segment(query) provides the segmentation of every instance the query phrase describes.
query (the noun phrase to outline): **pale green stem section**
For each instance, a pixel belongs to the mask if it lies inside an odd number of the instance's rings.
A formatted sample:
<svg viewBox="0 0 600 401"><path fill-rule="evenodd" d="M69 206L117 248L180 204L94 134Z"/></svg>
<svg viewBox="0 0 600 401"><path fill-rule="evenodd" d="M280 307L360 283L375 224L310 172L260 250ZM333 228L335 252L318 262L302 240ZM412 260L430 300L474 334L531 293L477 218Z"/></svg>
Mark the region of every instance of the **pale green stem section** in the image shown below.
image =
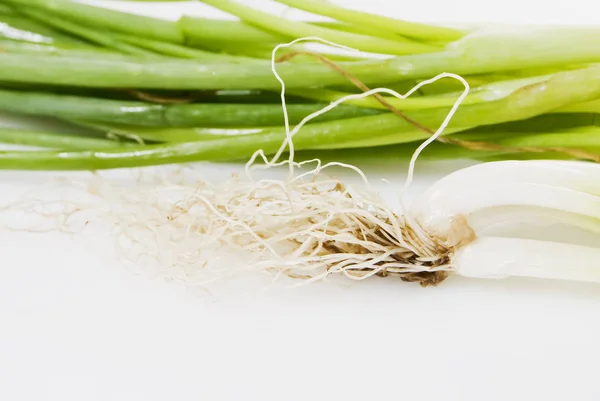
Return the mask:
<svg viewBox="0 0 600 401"><path fill-rule="evenodd" d="M250 24L257 26L265 30L294 39L301 37L314 36L366 52L401 55L432 52L440 49L433 46L402 39L390 40L363 35L334 30L298 21L289 20L267 13L252 8L231 0L201 0L204 3L236 16Z"/></svg>
<svg viewBox="0 0 600 401"><path fill-rule="evenodd" d="M367 26L379 30L385 30L409 37L421 40L441 40L445 41L454 40L462 37L464 33L454 29L423 24L405 21L343 8L327 1L317 0L275 0L278 2L299 9L361 26Z"/></svg>

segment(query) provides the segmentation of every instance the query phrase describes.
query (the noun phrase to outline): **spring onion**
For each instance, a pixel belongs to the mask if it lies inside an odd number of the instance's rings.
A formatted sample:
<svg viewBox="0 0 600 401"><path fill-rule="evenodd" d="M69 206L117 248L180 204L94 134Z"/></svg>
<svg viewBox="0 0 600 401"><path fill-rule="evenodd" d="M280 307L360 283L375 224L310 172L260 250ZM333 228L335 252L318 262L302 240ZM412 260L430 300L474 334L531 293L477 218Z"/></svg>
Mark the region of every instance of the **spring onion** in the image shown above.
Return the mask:
<svg viewBox="0 0 600 401"><path fill-rule="evenodd" d="M174 202L168 188L126 188L121 207L110 214L125 237L170 266L183 265L187 273L206 261L206 253L221 245L250 253L242 269L264 269L313 281L337 273L352 279L393 275L425 285L438 284L451 274L485 278L520 276L600 282L600 273L587 262L600 254L600 208L599 165L581 159L599 161L600 37L597 27L526 27L516 32L504 29L461 30L397 20L346 9L321 1L279 0L279 3L335 19L329 22L293 21L268 13L236 0L200 1L240 19L233 22L186 16L174 21L136 15L69 0L0 0L0 64L0 111L55 118L82 128L81 135L27 129L0 129L0 142L37 148L0 151L0 169L47 170L96 170L203 161L246 161L247 178L217 183L199 182L174 188L181 197ZM322 172L332 166L349 168L368 181L358 166L343 163L346 158L410 159L408 189L418 156L435 159L465 157L488 161L450 174L398 212L367 190L358 191ZM253 179L256 169L287 165L290 175L284 179ZM573 244L560 235L562 228L586 233L587 241ZM537 237L519 226L540 225L550 228ZM310 162L298 162L297 157L324 157L306 172ZM143 233L149 226L160 243L156 247ZM345 46L345 55L329 57L334 47ZM308 42L322 44L309 51ZM513 160L551 158L568 160ZM272 102L280 92L282 102ZM407 91L403 96L392 89Z"/></svg>

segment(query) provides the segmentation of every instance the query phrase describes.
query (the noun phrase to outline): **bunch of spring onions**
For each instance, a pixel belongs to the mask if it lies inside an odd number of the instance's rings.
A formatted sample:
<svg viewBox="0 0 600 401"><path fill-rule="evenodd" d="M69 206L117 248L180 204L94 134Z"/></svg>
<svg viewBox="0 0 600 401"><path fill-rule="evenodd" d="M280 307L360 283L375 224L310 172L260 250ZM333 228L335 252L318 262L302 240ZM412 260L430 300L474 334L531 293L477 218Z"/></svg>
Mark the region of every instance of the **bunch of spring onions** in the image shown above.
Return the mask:
<svg viewBox="0 0 600 401"><path fill-rule="evenodd" d="M599 166L591 162L600 161L600 130L595 121L600 109L600 29L596 27L514 27L507 29L459 29L415 23L349 10L323 0L276 0L280 4L329 18L326 22L294 21L253 8L240 0L200 0L204 5L216 8L236 18L222 20L183 15L179 20L158 19L68 0L0 0L0 111L59 120L66 131L0 128L0 142L35 147L0 152L0 169L63 170L92 170L201 161L245 161L261 148L264 156L281 154L281 143L291 139L289 126L304 123L292 138L297 157L352 162L408 159L423 139L437 139L418 155L430 159L469 157L489 162L446 176L400 216L371 196L360 197L348 190L342 182L330 179L305 182L306 173L285 182L262 181L230 185L220 191L194 189L193 196L163 211L167 217L151 222L176 236L177 252L198 264L202 260L180 250L184 242L195 248L207 237L262 254L254 265L299 277L319 278L337 272L353 278L395 274L406 280L436 285L452 271L466 276L491 277L514 275L600 281L600 271L587 262L600 256L597 242L576 245L509 230L499 235L495 228L532 219L537 223L565 225L595 236L600 232ZM141 221L156 205L143 197L121 220ZM346 102L308 121L303 118L342 98ZM302 37L321 38L319 47L303 41L279 49L278 45ZM385 95L358 96L377 87L389 88ZM429 79L443 73L459 74L463 80ZM419 90L408 97L390 95L419 85ZM285 114L279 99L282 80L286 88ZM558 161L518 161L514 159L570 159ZM348 48L342 53L333 43Z"/></svg>
<svg viewBox="0 0 600 401"><path fill-rule="evenodd" d="M239 0L203 0L197 7L214 7L233 16L223 20L182 15L178 20L152 18L70 0L0 0L0 111L61 120L69 125L57 130L0 129L0 141L50 150L0 153L0 169L99 169L196 161L246 160L258 147L273 153L284 138L284 122L279 99L280 85L271 72L270 61L274 46L301 37L316 36L360 51L341 53L330 46L300 43L277 52L277 69L287 87L290 124L298 123L304 116L345 95L380 86L403 92L443 71L462 75L473 88L443 135L450 140L435 143L421 157L432 159L465 157L487 160L524 158L599 159L600 153L599 130L594 121L600 108L600 37L598 27L515 27L504 29L462 30L403 21L353 11L322 0L280 0L281 5L298 8L329 19L324 22L293 21L252 8L252 3ZM296 147L304 156L360 162L376 154L379 161L409 157L418 142L432 135L462 90L462 86L448 79L429 85L404 100L384 97L385 104L373 97L351 100L313 121L295 138ZM389 108L399 110L407 119L401 118Z"/></svg>

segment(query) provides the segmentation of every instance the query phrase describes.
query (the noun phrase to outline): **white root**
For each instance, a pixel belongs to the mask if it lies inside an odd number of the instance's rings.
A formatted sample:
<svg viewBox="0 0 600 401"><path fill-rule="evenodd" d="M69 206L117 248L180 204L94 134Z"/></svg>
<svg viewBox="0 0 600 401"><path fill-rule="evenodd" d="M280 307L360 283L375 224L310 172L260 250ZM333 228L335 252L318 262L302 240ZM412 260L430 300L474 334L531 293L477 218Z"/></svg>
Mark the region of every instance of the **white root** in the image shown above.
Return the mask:
<svg viewBox="0 0 600 401"><path fill-rule="evenodd" d="M423 242L403 218L389 208L373 192L361 193L346 187L339 179L324 177L321 168L318 174L304 175L304 179L283 180L267 179L254 181L235 177L218 185L203 181L179 183L138 183L134 189L128 186L119 187L99 179L90 190L97 202L79 205L74 209L80 215L67 224L64 219L60 221L61 228L70 231L84 220L100 221L112 228L111 235L116 240L121 258L147 268L157 268L156 274L198 285L204 285L230 277L240 276L247 272L270 272L279 275L318 281L336 273L358 281L374 275L398 275L405 280L433 284L443 280L450 268L447 257L448 251L432 241ZM223 264L223 258L217 261L214 257L241 253L245 259Z"/></svg>

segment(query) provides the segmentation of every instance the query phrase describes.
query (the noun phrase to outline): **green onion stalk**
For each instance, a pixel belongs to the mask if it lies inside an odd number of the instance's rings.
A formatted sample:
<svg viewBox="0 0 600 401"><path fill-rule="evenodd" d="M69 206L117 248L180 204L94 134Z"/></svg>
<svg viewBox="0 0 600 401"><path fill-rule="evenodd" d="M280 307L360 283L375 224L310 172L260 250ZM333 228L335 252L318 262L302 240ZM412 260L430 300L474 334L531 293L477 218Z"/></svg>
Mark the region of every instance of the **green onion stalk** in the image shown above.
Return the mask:
<svg viewBox="0 0 600 401"><path fill-rule="evenodd" d="M126 124L141 127L235 127L283 126L283 118L281 104L236 104L214 103L170 104L156 104L140 101L117 100L84 96L71 96L46 92L39 92L20 90L0 90L0 111L11 112L41 116L55 117L68 120ZM315 122L383 114L379 110L349 106L341 106L315 120ZM291 123L297 124L307 115L323 108L327 104L316 103L312 104L292 104L287 107Z"/></svg>
<svg viewBox="0 0 600 401"><path fill-rule="evenodd" d="M133 56L121 59L105 59L100 56L83 58L77 57L52 57L42 54L4 54L0 55L3 67L0 71L0 80L4 81L91 87L121 87L155 89L181 89L194 90L217 89L278 89L279 84L273 76L268 62L204 64L195 60L164 59L152 60ZM406 79L428 78L444 71L468 75L576 63L580 64L600 61L600 54L597 50L600 43L598 32L586 32L579 35L567 35L559 37L552 45L547 45L543 34L531 34L507 39L503 45L507 48L502 52L497 51L496 40L486 37L466 38L454 47L440 52L396 57L389 59L338 63L340 67L367 84L374 85ZM311 63L282 63L277 69L289 88L321 87L348 84L346 78L326 65Z"/></svg>

